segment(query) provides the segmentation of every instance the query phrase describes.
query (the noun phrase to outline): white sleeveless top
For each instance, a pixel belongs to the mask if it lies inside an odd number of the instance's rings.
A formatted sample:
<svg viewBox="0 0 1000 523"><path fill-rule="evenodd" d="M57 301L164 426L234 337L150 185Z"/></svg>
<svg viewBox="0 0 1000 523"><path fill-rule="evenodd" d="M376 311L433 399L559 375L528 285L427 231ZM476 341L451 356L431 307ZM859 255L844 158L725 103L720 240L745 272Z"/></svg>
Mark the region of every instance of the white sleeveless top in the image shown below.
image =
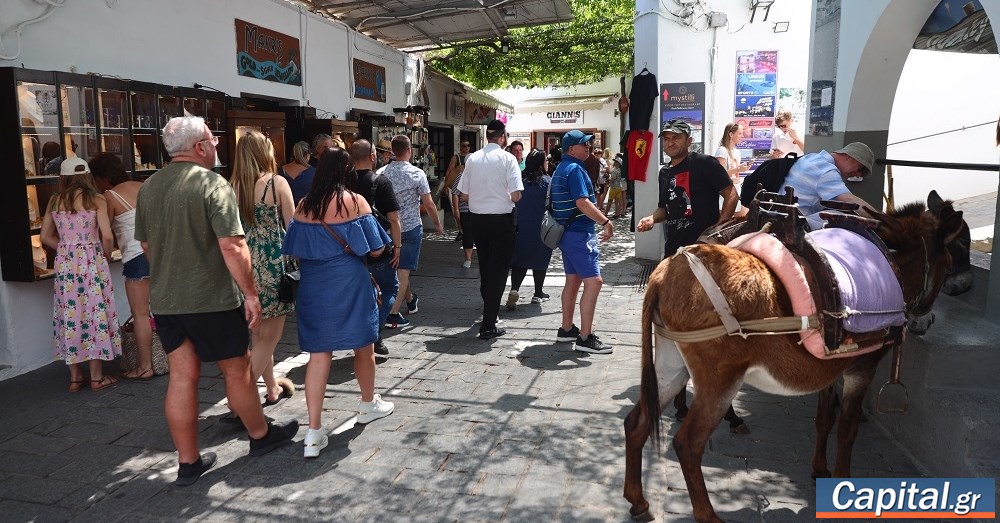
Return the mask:
<svg viewBox="0 0 1000 523"><path fill-rule="evenodd" d="M114 217L111 226L122 254L122 261L126 262L144 253L143 252L141 245L134 237L136 212L134 207L129 204L124 198L110 189L106 192L114 196L117 200L123 204L128 210Z"/></svg>

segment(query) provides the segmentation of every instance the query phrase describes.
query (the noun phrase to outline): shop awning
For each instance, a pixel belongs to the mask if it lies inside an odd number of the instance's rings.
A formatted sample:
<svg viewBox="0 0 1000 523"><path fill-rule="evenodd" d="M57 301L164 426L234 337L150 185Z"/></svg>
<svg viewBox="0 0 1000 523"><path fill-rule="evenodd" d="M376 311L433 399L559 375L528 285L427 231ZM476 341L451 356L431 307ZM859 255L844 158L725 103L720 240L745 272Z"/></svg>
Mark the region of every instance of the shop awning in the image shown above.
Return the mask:
<svg viewBox="0 0 1000 523"><path fill-rule="evenodd" d="M441 81L448 85L456 91L456 94L461 94L468 101L487 107L509 113L515 113L514 109L511 104L484 92L478 90L470 85L450 77L438 71L432 67L427 66L428 73L436 79Z"/></svg>
<svg viewBox="0 0 1000 523"><path fill-rule="evenodd" d="M516 103L515 108L516 112L521 113L546 112L556 110L588 110L601 109L607 104L613 102L618 95L617 93L603 93L601 94L593 94L574 96L565 96L531 99Z"/></svg>
<svg viewBox="0 0 1000 523"><path fill-rule="evenodd" d="M452 47L457 43L477 41L496 42L508 35L509 29L566 22L574 18L567 0L392 0L385 1L365 0L288 0L322 16L338 20L362 33L403 51L413 51Z"/></svg>

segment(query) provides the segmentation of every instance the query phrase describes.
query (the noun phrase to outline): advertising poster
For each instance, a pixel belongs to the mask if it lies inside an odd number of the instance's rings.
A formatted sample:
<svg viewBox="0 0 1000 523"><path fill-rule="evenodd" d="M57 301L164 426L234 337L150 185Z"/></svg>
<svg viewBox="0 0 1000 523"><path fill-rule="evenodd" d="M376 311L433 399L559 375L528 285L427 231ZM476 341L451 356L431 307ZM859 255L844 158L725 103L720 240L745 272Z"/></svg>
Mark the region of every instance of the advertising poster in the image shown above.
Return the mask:
<svg viewBox="0 0 1000 523"><path fill-rule="evenodd" d="M686 121L692 128L692 140L691 151L695 152L704 153L705 82L695 82L691 83L669 83L660 85L660 129L666 121L673 119L680 119ZM663 151L661 146L661 163L668 163L669 159Z"/></svg>
<svg viewBox="0 0 1000 523"><path fill-rule="evenodd" d="M291 36L276 32L239 19L235 19L236 44L238 71L240 75L291 85L301 85L302 79L299 40Z"/></svg>
<svg viewBox="0 0 1000 523"><path fill-rule="evenodd" d="M778 73L777 61L778 55L776 50L745 50L737 51L736 68L736 84L734 104L734 121L742 126L742 136L736 147L745 163L750 162L750 170L741 175L745 176L770 157L771 144L778 93L777 83Z"/></svg>
<svg viewBox="0 0 1000 523"><path fill-rule="evenodd" d="M931 14L915 40L914 49L922 49L970 53L997 54L998 50L993 30L988 17L979 0L942 0Z"/></svg>

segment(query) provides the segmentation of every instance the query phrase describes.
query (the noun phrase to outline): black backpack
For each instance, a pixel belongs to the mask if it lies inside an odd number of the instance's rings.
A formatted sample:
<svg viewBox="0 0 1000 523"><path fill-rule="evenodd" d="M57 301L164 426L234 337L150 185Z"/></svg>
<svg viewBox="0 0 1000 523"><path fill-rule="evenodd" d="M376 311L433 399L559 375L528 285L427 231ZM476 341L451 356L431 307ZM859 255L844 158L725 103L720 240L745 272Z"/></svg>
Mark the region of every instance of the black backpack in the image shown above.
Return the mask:
<svg viewBox="0 0 1000 523"><path fill-rule="evenodd" d="M799 157L796 153L789 153L784 157L771 159L764 162L744 179L741 190L740 201L744 207L749 207L758 191L758 184L762 185L767 192L779 193L783 192L783 183L790 170Z"/></svg>

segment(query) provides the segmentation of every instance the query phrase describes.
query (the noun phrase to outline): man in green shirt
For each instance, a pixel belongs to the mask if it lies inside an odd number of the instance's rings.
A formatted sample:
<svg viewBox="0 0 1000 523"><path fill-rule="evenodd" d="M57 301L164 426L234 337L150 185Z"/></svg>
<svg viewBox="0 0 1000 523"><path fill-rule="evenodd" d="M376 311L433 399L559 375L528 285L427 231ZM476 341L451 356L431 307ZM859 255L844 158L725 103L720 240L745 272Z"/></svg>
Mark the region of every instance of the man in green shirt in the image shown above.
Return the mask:
<svg viewBox="0 0 1000 523"><path fill-rule="evenodd" d="M282 424L266 423L248 358L249 331L261 322L261 310L234 190L224 178L210 170L216 163L218 141L200 117L173 118L163 129L163 143L172 161L148 179L138 193L134 237L141 242L151 266L150 305L157 322L157 330L169 358L170 376L164 407L170 432L178 451L179 467L176 485L190 485L215 464L215 453L200 453L198 441L198 386L202 361L216 362L223 375L230 409L238 415L250 434L250 455L259 456L290 442L299 424L293 420Z"/></svg>

